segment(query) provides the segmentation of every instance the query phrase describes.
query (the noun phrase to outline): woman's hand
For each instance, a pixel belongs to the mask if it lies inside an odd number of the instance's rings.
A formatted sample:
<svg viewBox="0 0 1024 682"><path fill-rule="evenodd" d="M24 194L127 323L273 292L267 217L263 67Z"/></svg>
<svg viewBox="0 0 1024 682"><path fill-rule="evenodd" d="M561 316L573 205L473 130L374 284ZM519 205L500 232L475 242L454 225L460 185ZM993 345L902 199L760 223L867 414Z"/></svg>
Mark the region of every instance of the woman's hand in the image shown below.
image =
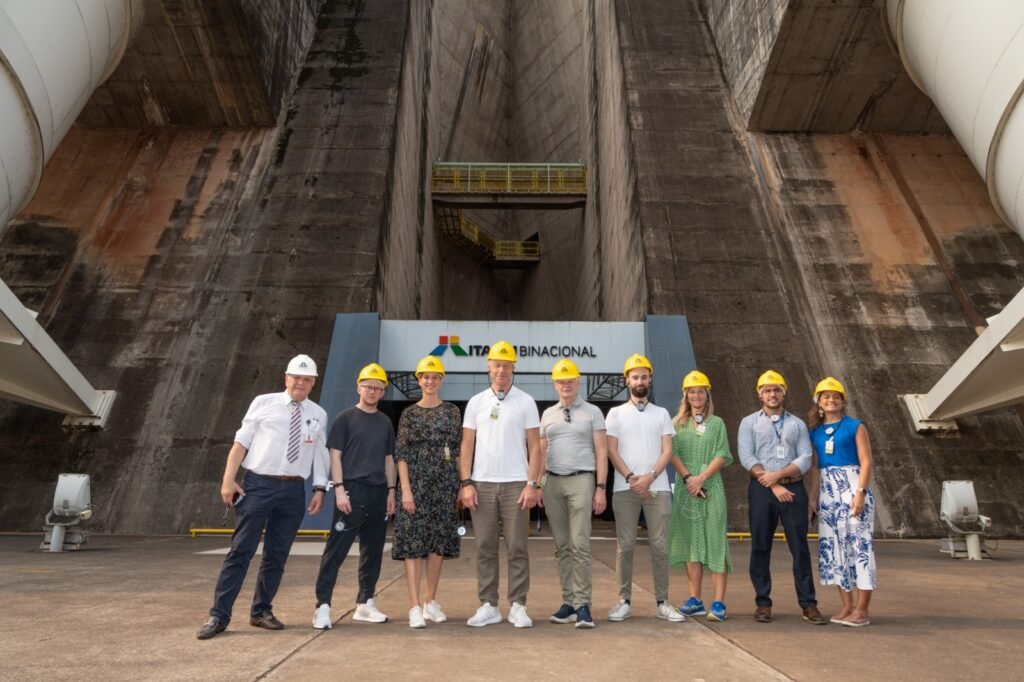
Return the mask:
<svg viewBox="0 0 1024 682"><path fill-rule="evenodd" d="M694 497L700 497L700 490L704 487L705 479L704 475L691 475L688 479L685 485L689 494Z"/></svg>
<svg viewBox="0 0 1024 682"><path fill-rule="evenodd" d="M403 491L402 507L404 511L410 514L415 514L416 508L412 493L411 491L407 492Z"/></svg>
<svg viewBox="0 0 1024 682"><path fill-rule="evenodd" d="M863 512L865 504L866 492L859 492L854 495L851 504L851 515L859 517Z"/></svg>

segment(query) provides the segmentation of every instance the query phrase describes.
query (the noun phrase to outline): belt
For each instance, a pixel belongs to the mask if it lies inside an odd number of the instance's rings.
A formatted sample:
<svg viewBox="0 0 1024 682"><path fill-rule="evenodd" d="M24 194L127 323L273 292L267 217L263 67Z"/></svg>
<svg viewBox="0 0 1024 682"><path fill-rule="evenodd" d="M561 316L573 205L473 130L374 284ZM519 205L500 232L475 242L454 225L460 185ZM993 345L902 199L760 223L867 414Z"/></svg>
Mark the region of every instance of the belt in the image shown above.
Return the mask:
<svg viewBox="0 0 1024 682"><path fill-rule="evenodd" d="M803 479L803 475L798 475L794 476L780 478L777 482L784 485L794 483L801 482ZM751 472L751 478L757 479L759 477Z"/></svg>
<svg viewBox="0 0 1024 682"><path fill-rule="evenodd" d="M301 482L305 480L303 477L299 476L275 475L268 475L260 474L256 473L255 475L260 476L264 478L276 480L287 481L296 481Z"/></svg>
<svg viewBox="0 0 1024 682"><path fill-rule="evenodd" d="M586 474L592 474L596 473L592 470L579 470L563 474L557 473L550 471L546 471L547 475L558 477L569 477L581 475Z"/></svg>

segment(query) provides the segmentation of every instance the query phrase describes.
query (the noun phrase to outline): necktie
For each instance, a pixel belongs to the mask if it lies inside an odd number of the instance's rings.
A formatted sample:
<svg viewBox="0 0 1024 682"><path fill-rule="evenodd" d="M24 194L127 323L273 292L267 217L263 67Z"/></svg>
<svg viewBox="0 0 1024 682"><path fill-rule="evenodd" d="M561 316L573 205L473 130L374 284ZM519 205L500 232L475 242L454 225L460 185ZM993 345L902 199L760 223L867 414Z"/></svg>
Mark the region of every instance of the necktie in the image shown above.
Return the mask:
<svg viewBox="0 0 1024 682"><path fill-rule="evenodd" d="M287 454L287 460L292 463L297 461L299 454L301 431L301 411L299 402L293 400L291 403L291 418Z"/></svg>

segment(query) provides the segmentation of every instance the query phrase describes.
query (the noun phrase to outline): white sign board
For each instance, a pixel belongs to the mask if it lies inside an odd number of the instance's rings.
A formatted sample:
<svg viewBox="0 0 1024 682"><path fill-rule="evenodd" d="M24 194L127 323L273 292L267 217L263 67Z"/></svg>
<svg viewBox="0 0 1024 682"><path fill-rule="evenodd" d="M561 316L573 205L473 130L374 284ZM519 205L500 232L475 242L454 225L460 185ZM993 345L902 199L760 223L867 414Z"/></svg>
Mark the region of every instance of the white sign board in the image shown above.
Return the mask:
<svg viewBox="0 0 1024 682"><path fill-rule="evenodd" d="M504 340L515 346L518 357L516 374L531 373L549 374L554 363L564 356L574 361L583 374L620 374L626 358L634 353L645 353L645 326L643 322L594 322L456 321L431 320L425 321L381 320L379 362L389 372L413 371L420 359L429 354L440 356L448 373L486 373L486 356L491 344Z"/></svg>

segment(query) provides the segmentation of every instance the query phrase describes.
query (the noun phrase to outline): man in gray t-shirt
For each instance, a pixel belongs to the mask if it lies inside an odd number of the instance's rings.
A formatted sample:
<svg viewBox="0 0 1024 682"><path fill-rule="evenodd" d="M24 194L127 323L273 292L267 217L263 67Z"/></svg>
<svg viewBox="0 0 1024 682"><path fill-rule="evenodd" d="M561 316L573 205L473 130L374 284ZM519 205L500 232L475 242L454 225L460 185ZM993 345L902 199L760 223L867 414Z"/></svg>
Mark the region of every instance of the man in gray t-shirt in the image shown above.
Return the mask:
<svg viewBox="0 0 1024 682"><path fill-rule="evenodd" d="M579 370L571 360L563 359L556 363L551 375L559 401L542 414L540 430L542 459L547 471L545 490L546 513L554 536L564 604L549 619L557 624L575 622L578 629L594 627L590 609L592 590L592 572L590 538L592 513L601 514L606 506L607 455L605 422L601 411L595 406L582 400L579 395Z"/></svg>

